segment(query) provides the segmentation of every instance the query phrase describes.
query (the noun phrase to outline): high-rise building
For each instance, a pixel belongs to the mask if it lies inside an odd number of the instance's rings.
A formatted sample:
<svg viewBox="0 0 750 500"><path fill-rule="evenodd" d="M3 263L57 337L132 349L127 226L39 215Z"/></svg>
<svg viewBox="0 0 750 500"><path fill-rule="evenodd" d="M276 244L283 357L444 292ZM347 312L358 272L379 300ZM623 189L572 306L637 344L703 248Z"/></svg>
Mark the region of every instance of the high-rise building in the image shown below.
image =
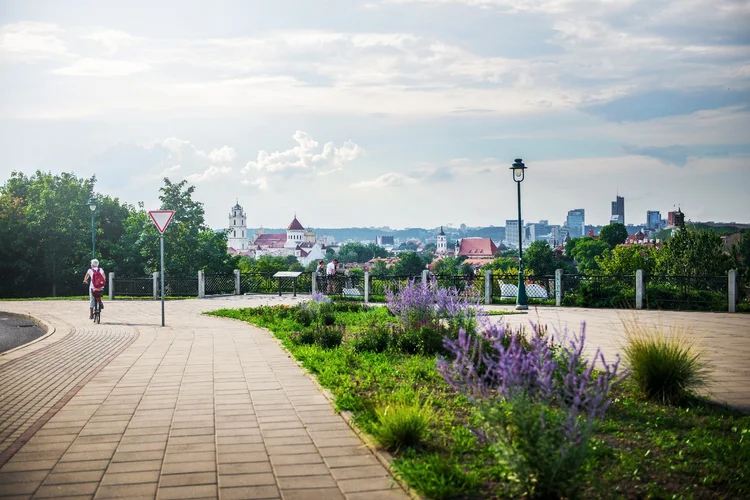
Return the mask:
<svg viewBox="0 0 750 500"><path fill-rule="evenodd" d="M684 212L683 214L679 208L675 211L668 212L668 226L679 226L684 225Z"/></svg>
<svg viewBox="0 0 750 500"><path fill-rule="evenodd" d="M646 223L647 229L656 230L660 229L661 225L661 216L660 211L647 211L647 218Z"/></svg>
<svg viewBox="0 0 750 500"><path fill-rule="evenodd" d="M583 237L585 228L585 209L580 208L578 209L569 210L566 222L568 229L569 236L571 239L576 238Z"/></svg>
<svg viewBox="0 0 750 500"><path fill-rule="evenodd" d="M519 240L519 231L518 220L506 220L505 233L505 240L508 247L518 248ZM523 224L523 221L520 222Z"/></svg>
<svg viewBox="0 0 750 500"><path fill-rule="evenodd" d="M625 224L624 207L624 197L617 195L616 200L611 202L611 216L610 223L616 223Z"/></svg>
<svg viewBox="0 0 750 500"><path fill-rule="evenodd" d="M541 220L537 223L528 223L528 238L530 243L541 240L542 238L550 233L550 227L547 220Z"/></svg>

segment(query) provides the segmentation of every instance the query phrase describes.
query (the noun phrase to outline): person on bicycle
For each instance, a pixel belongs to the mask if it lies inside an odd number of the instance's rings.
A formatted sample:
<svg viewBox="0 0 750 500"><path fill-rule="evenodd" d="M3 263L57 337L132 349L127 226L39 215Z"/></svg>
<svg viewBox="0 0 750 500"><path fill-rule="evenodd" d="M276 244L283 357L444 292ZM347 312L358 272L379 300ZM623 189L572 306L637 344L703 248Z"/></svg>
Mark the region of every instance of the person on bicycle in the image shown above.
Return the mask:
<svg viewBox="0 0 750 500"><path fill-rule="evenodd" d="M100 298L101 296L101 292L106 284L106 276L103 269L99 267L99 262L97 259L93 259L90 264L91 268L86 273L83 282L85 284L90 282L89 290L90 318L88 319L93 319L95 304L95 300L99 300L100 308L103 309L103 302L94 296L95 289Z"/></svg>

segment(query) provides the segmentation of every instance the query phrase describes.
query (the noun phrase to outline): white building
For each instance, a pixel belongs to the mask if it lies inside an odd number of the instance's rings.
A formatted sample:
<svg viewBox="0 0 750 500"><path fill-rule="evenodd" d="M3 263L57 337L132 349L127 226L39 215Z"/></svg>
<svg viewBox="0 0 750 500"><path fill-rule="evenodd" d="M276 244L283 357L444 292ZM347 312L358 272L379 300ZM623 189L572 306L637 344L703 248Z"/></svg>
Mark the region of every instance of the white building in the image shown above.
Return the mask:
<svg viewBox="0 0 750 500"><path fill-rule="evenodd" d="M314 233L305 230L295 215L294 219L287 228L286 233L277 234L265 233L261 227L250 246L255 253L256 258L264 255L285 257L294 255L302 265L306 267L309 262L320 260L325 258L326 247L323 243L316 241Z"/></svg>
<svg viewBox="0 0 750 500"><path fill-rule="evenodd" d="M237 202L235 206L233 206L228 216L229 228L227 243L228 248L236 251L237 253L242 252L246 252L249 248L249 241L246 224L246 216L242 208Z"/></svg>
<svg viewBox="0 0 750 500"><path fill-rule="evenodd" d="M439 235L437 236L436 251L436 255L445 255L448 253L447 246L447 239L442 226Z"/></svg>

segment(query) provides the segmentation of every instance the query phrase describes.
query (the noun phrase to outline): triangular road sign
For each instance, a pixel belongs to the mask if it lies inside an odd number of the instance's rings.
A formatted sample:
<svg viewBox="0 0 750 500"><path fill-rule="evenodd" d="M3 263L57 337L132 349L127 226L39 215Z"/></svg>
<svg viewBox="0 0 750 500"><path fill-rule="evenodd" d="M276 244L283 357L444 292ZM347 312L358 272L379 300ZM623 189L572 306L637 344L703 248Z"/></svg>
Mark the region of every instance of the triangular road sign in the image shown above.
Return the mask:
<svg viewBox="0 0 750 500"><path fill-rule="evenodd" d="M171 221L175 212L171 210L155 210L148 212L150 217L154 223L158 231L163 234L165 230Z"/></svg>

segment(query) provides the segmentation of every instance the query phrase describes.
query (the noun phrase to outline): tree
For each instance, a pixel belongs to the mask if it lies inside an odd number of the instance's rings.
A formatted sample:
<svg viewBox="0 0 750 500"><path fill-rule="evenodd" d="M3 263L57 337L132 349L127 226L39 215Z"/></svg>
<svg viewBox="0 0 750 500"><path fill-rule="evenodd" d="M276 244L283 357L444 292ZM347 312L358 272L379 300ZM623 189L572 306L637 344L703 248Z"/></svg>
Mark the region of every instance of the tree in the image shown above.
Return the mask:
<svg viewBox="0 0 750 500"><path fill-rule="evenodd" d="M583 273L587 273L600 270L595 258L610 252L608 244L603 241L588 237L578 239L572 251L572 256L577 261L579 272Z"/></svg>
<svg viewBox="0 0 750 500"><path fill-rule="evenodd" d="M422 259L414 252L401 253L399 261L394 266L395 274L401 276L416 276L421 275L422 271L425 270L425 265Z"/></svg>
<svg viewBox="0 0 750 500"><path fill-rule="evenodd" d="M614 249L618 245L625 243L628 237L628 233L625 225L618 223L612 223L602 228L599 235L599 239L605 242L609 245L610 249Z"/></svg>
<svg viewBox="0 0 750 500"><path fill-rule="evenodd" d="M541 276L554 274L557 265L551 249L548 243L543 241L534 241L523 254L523 262L525 268L532 271L536 275Z"/></svg>
<svg viewBox="0 0 750 500"><path fill-rule="evenodd" d="M655 252L650 247L642 245L631 245L627 246L617 246L611 253L607 253L594 258L602 273L610 275L634 275L638 269L642 269L648 275L652 270L655 258Z"/></svg>
<svg viewBox="0 0 750 500"><path fill-rule="evenodd" d="M739 240L732 246L732 255L734 262L734 266L741 275L746 276L750 276L750 231L745 230L742 233Z"/></svg>
<svg viewBox="0 0 750 500"><path fill-rule="evenodd" d="M383 260L377 260L371 268L370 273L374 276L385 276L389 274L389 270L388 270L386 262Z"/></svg>
<svg viewBox="0 0 750 500"><path fill-rule="evenodd" d="M503 273L507 272L512 269L518 269L518 260L508 257L500 257L495 259L491 262L482 266L482 270L500 271Z"/></svg>
<svg viewBox="0 0 750 500"><path fill-rule="evenodd" d="M716 276L725 275L732 265L732 258L724 251L722 238L712 230L704 231L683 227L674 233L657 254L656 265L656 273L680 276Z"/></svg>
<svg viewBox="0 0 750 500"><path fill-rule="evenodd" d="M437 260L432 268L432 273L436 275L454 275L457 273L458 265L458 260L451 256L447 256L442 259Z"/></svg>

